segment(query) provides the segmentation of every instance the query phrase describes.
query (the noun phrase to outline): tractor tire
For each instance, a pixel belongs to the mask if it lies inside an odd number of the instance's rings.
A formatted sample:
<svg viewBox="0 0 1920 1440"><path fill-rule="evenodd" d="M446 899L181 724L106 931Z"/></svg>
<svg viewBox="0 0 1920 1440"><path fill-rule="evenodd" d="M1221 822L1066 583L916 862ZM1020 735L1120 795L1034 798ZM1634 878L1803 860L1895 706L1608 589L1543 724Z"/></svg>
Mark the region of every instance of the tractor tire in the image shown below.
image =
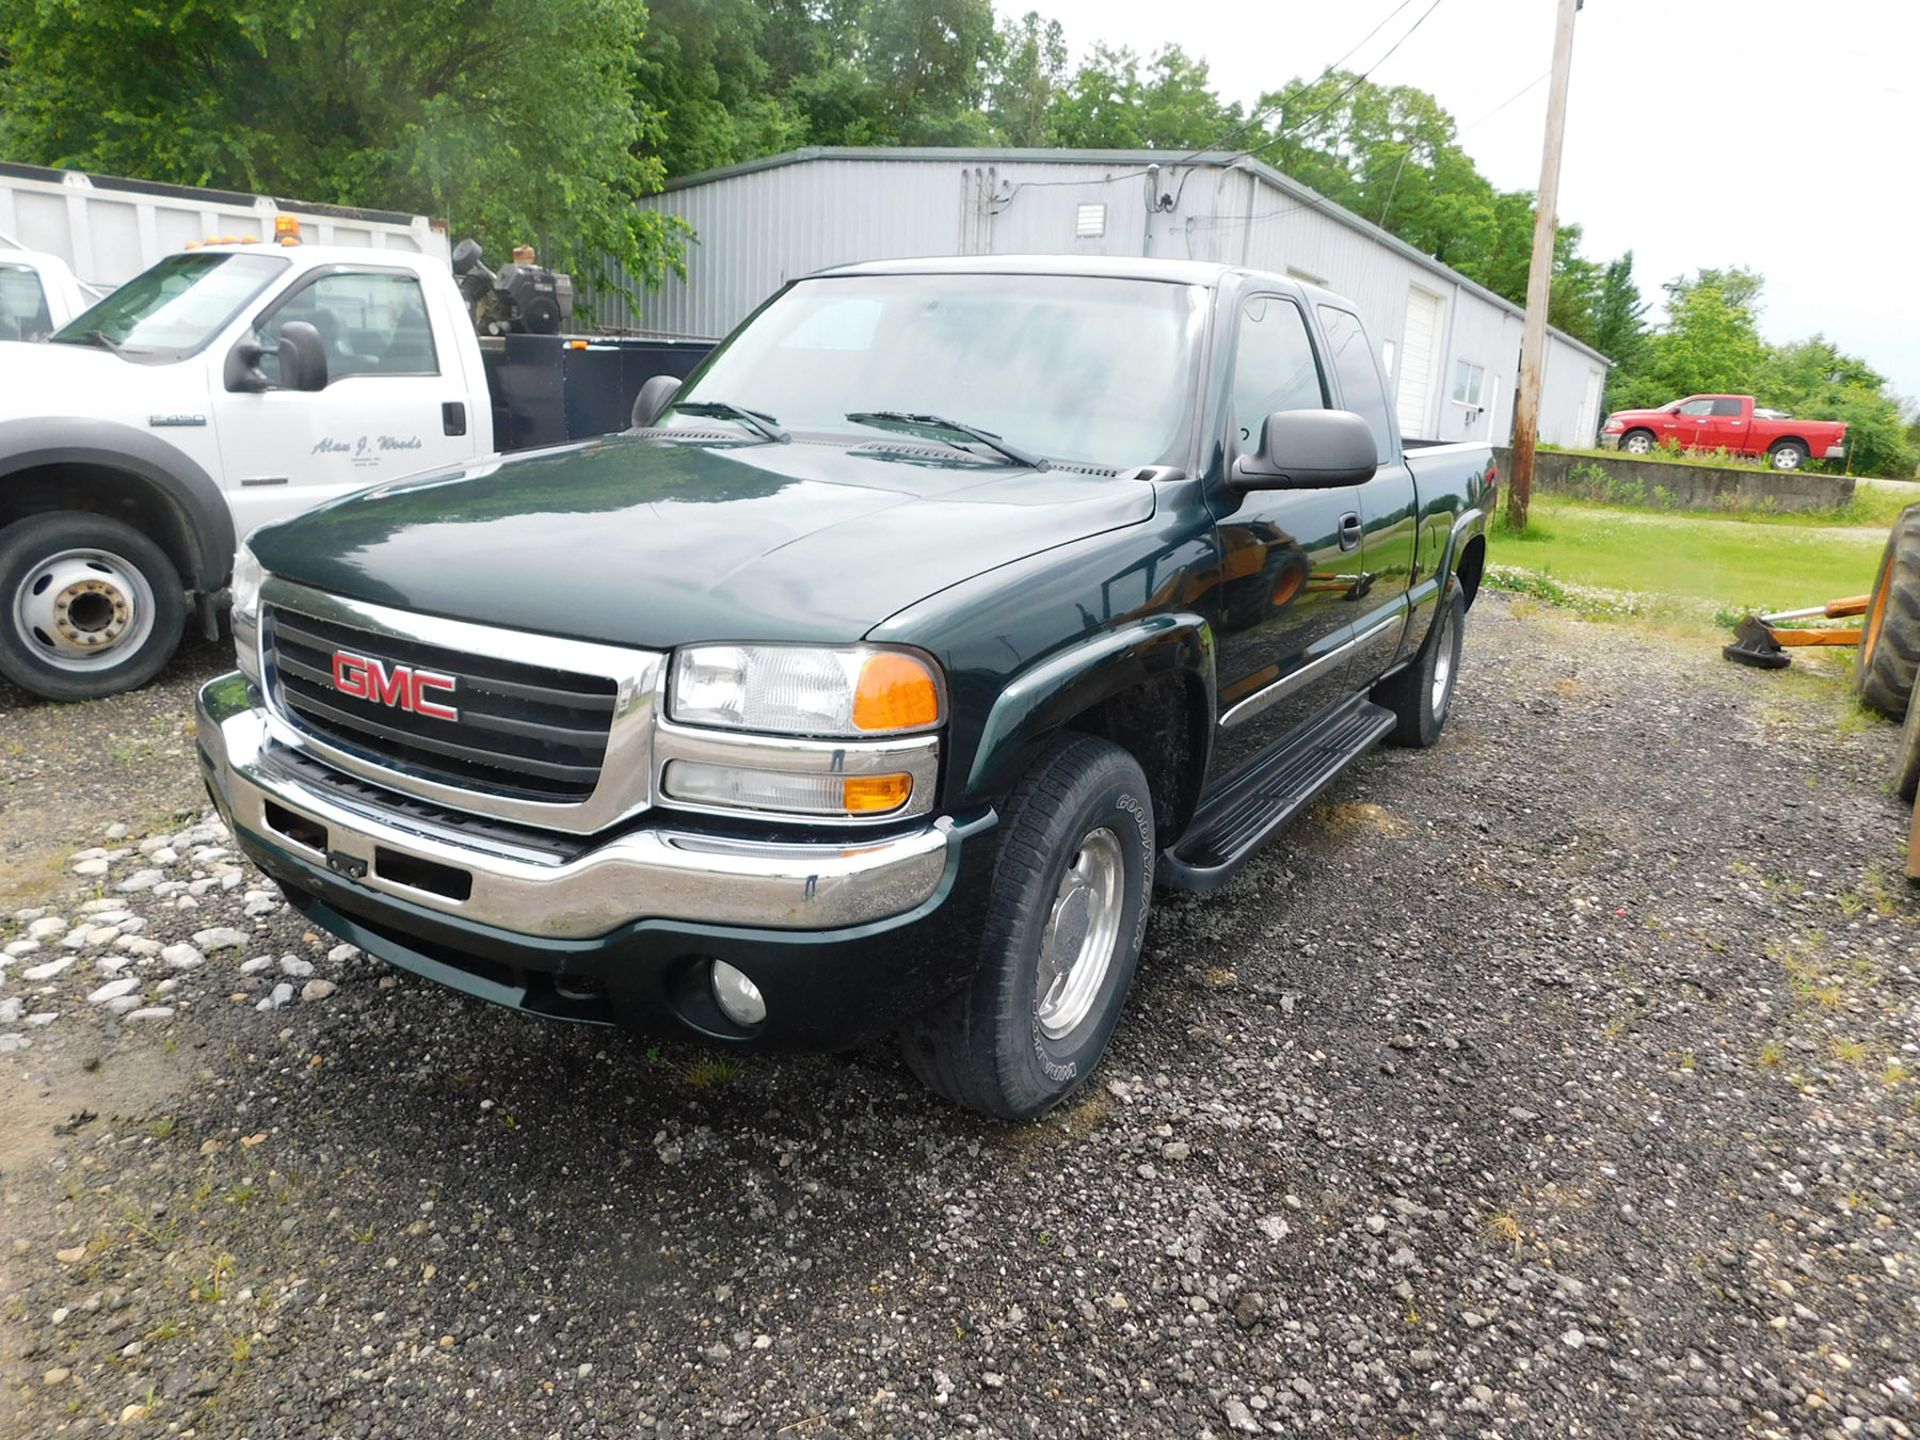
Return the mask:
<svg viewBox="0 0 1920 1440"><path fill-rule="evenodd" d="M1920 662L1920 504L1906 508L1895 521L1869 598L1854 675L1855 691L1862 704L1899 723L1905 718Z"/></svg>
<svg viewBox="0 0 1920 1440"><path fill-rule="evenodd" d="M1901 800L1912 803L1920 791L1920 704L1910 701L1897 752L1894 779L1895 791Z"/></svg>

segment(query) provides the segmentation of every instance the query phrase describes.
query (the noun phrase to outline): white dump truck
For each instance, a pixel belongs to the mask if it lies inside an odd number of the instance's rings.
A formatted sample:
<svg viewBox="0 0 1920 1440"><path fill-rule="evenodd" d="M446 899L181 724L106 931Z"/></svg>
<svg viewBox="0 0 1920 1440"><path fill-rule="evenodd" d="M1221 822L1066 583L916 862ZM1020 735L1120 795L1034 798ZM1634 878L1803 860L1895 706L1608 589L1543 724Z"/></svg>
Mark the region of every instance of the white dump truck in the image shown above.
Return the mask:
<svg viewBox="0 0 1920 1440"><path fill-rule="evenodd" d="M494 454L590 437L626 427L640 385L653 375L685 376L711 347L705 341L568 335L573 295L568 277L528 262L489 269L471 241L453 252L424 218L278 201L0 165L0 231L21 239L22 250L0 250L0 287L9 255L29 253L113 289L47 331L44 344L0 344L0 675L47 699L87 699L143 685L170 658L190 617L212 636L239 541L254 526L388 479Z"/></svg>

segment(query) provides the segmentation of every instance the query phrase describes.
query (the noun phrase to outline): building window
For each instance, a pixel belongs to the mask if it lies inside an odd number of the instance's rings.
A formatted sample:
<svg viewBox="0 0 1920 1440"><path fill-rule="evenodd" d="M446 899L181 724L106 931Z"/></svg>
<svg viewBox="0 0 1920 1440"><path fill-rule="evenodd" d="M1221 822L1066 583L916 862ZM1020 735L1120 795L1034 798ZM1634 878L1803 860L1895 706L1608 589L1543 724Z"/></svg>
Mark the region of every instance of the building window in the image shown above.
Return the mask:
<svg viewBox="0 0 1920 1440"><path fill-rule="evenodd" d="M1076 226L1076 238L1098 238L1104 235L1106 212L1105 203L1082 203L1077 207Z"/></svg>
<svg viewBox="0 0 1920 1440"><path fill-rule="evenodd" d="M1477 410L1483 406L1485 379L1484 367L1462 360L1457 363L1452 397L1455 402Z"/></svg>

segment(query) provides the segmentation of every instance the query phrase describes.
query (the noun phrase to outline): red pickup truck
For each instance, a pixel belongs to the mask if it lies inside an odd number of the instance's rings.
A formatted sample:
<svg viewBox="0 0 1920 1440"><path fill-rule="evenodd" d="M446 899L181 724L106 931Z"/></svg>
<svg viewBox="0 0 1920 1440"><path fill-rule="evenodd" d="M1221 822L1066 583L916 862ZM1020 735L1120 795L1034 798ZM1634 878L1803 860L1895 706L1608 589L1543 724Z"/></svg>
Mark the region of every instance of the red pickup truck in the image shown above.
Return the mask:
<svg viewBox="0 0 1920 1440"><path fill-rule="evenodd" d="M1845 455L1846 422L1798 420L1775 410L1756 409L1752 395L1695 395L1657 409L1619 411L1609 415L1600 436L1602 446L1641 456L1664 444L1684 449L1720 450L1743 456L1766 455L1775 470L1797 470L1811 458L1838 459Z"/></svg>

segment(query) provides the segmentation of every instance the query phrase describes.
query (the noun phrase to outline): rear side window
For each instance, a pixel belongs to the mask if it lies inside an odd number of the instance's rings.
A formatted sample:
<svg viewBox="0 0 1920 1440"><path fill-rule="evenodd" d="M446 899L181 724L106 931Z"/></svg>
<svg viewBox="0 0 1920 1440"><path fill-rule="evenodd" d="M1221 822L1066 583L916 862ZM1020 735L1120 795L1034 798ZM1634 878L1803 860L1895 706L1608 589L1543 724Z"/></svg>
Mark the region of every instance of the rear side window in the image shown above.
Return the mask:
<svg viewBox="0 0 1920 1440"><path fill-rule="evenodd" d="M420 284L414 276L396 273L344 271L324 274L291 295L256 327L260 342L267 351L260 369L278 383L276 348L283 324L296 319L316 326L326 349L331 380L357 375L438 375L436 350Z"/></svg>
<svg viewBox="0 0 1920 1440"><path fill-rule="evenodd" d="M1736 398L1721 398L1713 401L1711 414L1716 417L1739 417L1742 411L1741 402Z"/></svg>
<svg viewBox="0 0 1920 1440"><path fill-rule="evenodd" d="M1234 350L1232 414L1242 449L1254 450L1266 418L1277 411L1327 408L1327 399L1302 312L1293 303L1274 296L1254 296L1243 307Z"/></svg>
<svg viewBox="0 0 1920 1440"><path fill-rule="evenodd" d="M1384 463L1393 456L1393 441L1386 395L1379 370L1359 319L1349 311L1323 304L1317 310L1329 347L1331 364L1340 381L1345 407L1364 418L1374 433L1378 460Z"/></svg>

